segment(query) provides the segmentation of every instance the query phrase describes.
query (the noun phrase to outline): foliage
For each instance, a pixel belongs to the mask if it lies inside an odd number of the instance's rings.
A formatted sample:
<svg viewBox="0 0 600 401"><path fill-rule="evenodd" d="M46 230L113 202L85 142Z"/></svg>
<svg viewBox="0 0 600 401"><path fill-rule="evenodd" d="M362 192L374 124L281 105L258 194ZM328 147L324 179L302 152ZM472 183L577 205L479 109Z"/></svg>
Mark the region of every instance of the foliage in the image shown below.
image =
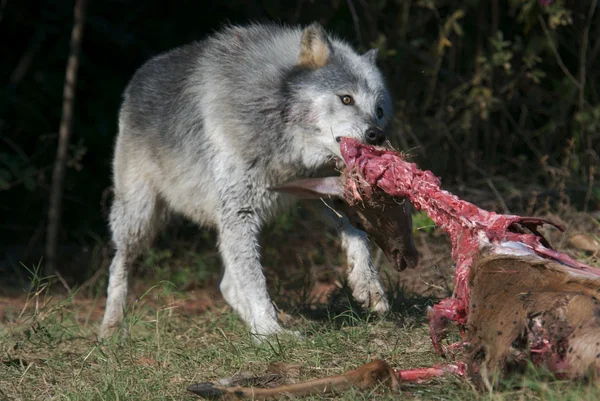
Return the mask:
<svg viewBox="0 0 600 401"><path fill-rule="evenodd" d="M597 185L600 142L600 103L599 94L600 14L596 0L465 0L360 0L311 2L279 0L214 2L112 1L90 3L84 39L75 110L74 132L65 189L65 207L62 242L84 244L106 236L106 222L101 211L107 204L106 190L110 185L110 165L120 94L135 70L152 55L208 34L227 21L241 23L250 20L277 20L294 24L317 20L364 51L373 46L380 49L380 62L397 101L397 126L391 142L415 156L417 163L443 177L445 184L467 184L497 176L524 183L558 189L568 194L579 207L598 208L600 201ZM45 223L49 182L56 146L63 83L72 19L72 2L57 0L8 1L0 7L0 36L9 39L0 42L0 78L6 83L0 87L0 228L4 246L29 243L30 250L43 243L40 229Z"/></svg>
<svg viewBox="0 0 600 401"><path fill-rule="evenodd" d="M416 234L417 231L422 231L429 234L433 232L435 228L435 223L427 215L424 211L420 211L413 214L413 232Z"/></svg>

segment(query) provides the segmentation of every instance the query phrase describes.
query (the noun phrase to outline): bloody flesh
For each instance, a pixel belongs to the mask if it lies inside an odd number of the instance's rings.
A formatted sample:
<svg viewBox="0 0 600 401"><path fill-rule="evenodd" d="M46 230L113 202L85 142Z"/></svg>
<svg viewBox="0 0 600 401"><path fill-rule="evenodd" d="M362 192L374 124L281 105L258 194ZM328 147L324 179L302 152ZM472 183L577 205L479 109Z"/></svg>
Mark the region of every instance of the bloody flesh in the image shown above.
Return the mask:
<svg viewBox="0 0 600 401"><path fill-rule="evenodd" d="M600 269L582 263L563 253L553 250L536 228L548 223L562 230L562 228L551 222L538 218L499 214L481 209L440 188L441 182L432 172L419 170L415 164L406 162L398 152L361 144L357 141L349 138L343 138L341 142L341 152L349 171L345 187L345 196L348 203L352 205L368 197L372 188L378 188L393 197L406 197L412 202L416 209L425 211L435 224L443 229L449 234L452 248L452 257L456 263L455 276L455 288L452 297L444 300L434 306L429 312L431 338L435 349L440 353L445 353L440 344L447 321L455 321L463 331L469 312L469 288L468 277L469 269L479 252L484 248L498 246L509 247L514 244L543 258L558 262L582 275L596 276L600 275ZM521 228L526 228L532 233L526 233Z"/></svg>
<svg viewBox="0 0 600 401"><path fill-rule="evenodd" d="M466 364L462 362L458 362L453 364L444 364L436 365L432 367L401 370L394 369L394 373L399 381L410 382L420 382L431 378L443 376L449 374L453 374L459 376L464 376L467 372Z"/></svg>

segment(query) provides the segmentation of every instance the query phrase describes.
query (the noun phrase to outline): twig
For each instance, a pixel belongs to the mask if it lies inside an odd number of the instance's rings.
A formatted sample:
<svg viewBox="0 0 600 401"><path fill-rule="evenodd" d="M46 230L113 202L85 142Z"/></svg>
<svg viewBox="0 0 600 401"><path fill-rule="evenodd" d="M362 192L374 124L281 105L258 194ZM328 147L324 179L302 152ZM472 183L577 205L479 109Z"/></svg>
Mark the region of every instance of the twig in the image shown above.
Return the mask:
<svg viewBox="0 0 600 401"><path fill-rule="evenodd" d="M4 141L8 146L12 148L12 149L22 160L26 162L30 162L30 159L21 147L20 147L10 139L7 137L0 137L0 139Z"/></svg>
<svg viewBox="0 0 600 401"><path fill-rule="evenodd" d="M22 374L22 375L18 383L19 387L21 385L25 377L25 376L29 370L34 364L34 362L32 362L28 364L26 368Z"/></svg>
<svg viewBox="0 0 600 401"><path fill-rule="evenodd" d="M486 178L486 181L488 185L501 205L504 214L510 214L510 211L507 206L499 191L498 191L490 178Z"/></svg>
<svg viewBox="0 0 600 401"><path fill-rule="evenodd" d="M323 198L320 198L320 199L323 203L326 206L339 218L343 218L344 216L338 212L333 208L327 204Z"/></svg>
<svg viewBox="0 0 600 401"><path fill-rule="evenodd" d="M583 208L584 214L588 212L589 201L590 202L594 187L594 181L595 167L593 163L590 163L589 169L588 180L588 186L585 197L584 202ZM591 160L591 156L590 154L590 158Z"/></svg>
<svg viewBox="0 0 600 401"><path fill-rule="evenodd" d="M62 201L66 159L67 157L69 140L72 129L72 118L75 95L75 88L85 17L85 11L87 4L87 0L76 0L74 11L74 23L71 36L70 52L66 70L65 84L63 90L63 100L62 115L59 130L57 153L53 173L48 215L48 226L46 242L46 274L54 274L56 267L57 249L61 218Z"/></svg>
<svg viewBox="0 0 600 401"><path fill-rule="evenodd" d="M586 74L586 57L589 39L589 32L594 13L597 5L597 0L592 0L588 14L586 19L586 23L583 31L579 56L579 81L580 85L579 92L579 109L581 112L583 108L584 98L584 94Z"/></svg>
<svg viewBox="0 0 600 401"><path fill-rule="evenodd" d="M564 64L552 39L545 22L542 16L537 16L540 22L543 30L545 34L552 51L559 66L564 73L574 84L578 89L581 89L581 86L578 80L572 75Z"/></svg>
<svg viewBox="0 0 600 401"><path fill-rule="evenodd" d="M468 167L482 175L483 177L487 177L488 175L485 171L475 164L468 156L464 155L462 158L465 162ZM455 148L455 149L458 154L464 154L463 150L461 149L459 145L456 141L450 134L447 129L442 129L441 131L447 139L451 146Z"/></svg>
<svg viewBox="0 0 600 401"><path fill-rule="evenodd" d="M419 278L423 284L424 284L429 287L437 289L443 291L447 291L448 289L441 286L433 283L434 282L428 282L423 279L422 276L419 276Z"/></svg>
<svg viewBox="0 0 600 401"><path fill-rule="evenodd" d="M93 286L102 275L106 274L106 268L103 268L96 270L96 272L80 286L79 287L78 292L82 293L81 292L89 287Z"/></svg>
<svg viewBox="0 0 600 401"><path fill-rule="evenodd" d="M24 182L28 177L24 176L16 180L6 184L2 189L7 190L17 186ZM42 167L35 171L35 175L39 175L39 174L44 172L52 167L52 164Z"/></svg>
<svg viewBox="0 0 600 401"><path fill-rule="evenodd" d="M598 56L600 52L600 40L597 40L594 46L590 52L589 51L589 55L587 63L587 68L591 67L594 62L595 61L596 61Z"/></svg>
<svg viewBox="0 0 600 401"><path fill-rule="evenodd" d="M71 288L66 281L62 275L58 270L55 270L55 274L63 286L70 295L71 292Z"/></svg>
<svg viewBox="0 0 600 401"><path fill-rule="evenodd" d="M582 112L584 107L584 99L586 80L586 66L587 52L589 37L589 32L597 4L597 0L593 0L591 2L582 36L579 55L579 76L578 76L580 85L579 90L578 106L579 112ZM588 179L590 183L593 182L592 170L593 168L591 160L592 159L591 150L592 152L591 137L590 133L581 128L582 146L584 150L584 163L589 176ZM587 204L583 207L587 210Z"/></svg>
<svg viewBox="0 0 600 401"><path fill-rule="evenodd" d="M407 0L403 2L402 13L402 25L400 31L400 38L403 42L406 38L406 37L408 29L408 22L410 14L410 11L412 0Z"/></svg>
<svg viewBox="0 0 600 401"><path fill-rule="evenodd" d="M352 0L347 0L347 3L352 17L355 33L358 41L361 48L364 48L360 29L359 18L358 16Z"/></svg>
<svg viewBox="0 0 600 401"><path fill-rule="evenodd" d="M9 87L16 88L23 79L29 70L45 38L46 32L44 27L39 27L36 31L26 50L9 77Z"/></svg>
<svg viewBox="0 0 600 401"><path fill-rule="evenodd" d="M379 31L378 26L376 19L371 12L372 7L370 7L367 1L363 0L358 0L364 10L364 16L366 20L369 33L369 42L373 39L377 37ZM368 42L367 44L369 47L371 46Z"/></svg>

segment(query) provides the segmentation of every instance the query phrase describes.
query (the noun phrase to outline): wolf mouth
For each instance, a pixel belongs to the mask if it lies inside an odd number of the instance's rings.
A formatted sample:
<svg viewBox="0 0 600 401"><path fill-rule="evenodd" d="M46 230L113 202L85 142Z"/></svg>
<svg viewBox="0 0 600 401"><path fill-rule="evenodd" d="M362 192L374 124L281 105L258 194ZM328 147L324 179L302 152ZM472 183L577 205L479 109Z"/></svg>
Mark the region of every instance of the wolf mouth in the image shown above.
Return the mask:
<svg viewBox="0 0 600 401"><path fill-rule="evenodd" d="M341 170L343 170L346 166L346 164L343 159L337 156L334 156L333 159L336 169Z"/></svg>

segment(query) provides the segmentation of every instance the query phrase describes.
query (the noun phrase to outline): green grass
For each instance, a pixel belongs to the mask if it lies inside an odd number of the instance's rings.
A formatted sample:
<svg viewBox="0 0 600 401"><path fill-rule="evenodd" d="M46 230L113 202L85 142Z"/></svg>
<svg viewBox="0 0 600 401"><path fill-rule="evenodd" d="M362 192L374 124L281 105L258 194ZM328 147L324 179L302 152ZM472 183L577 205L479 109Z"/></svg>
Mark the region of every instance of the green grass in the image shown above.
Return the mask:
<svg viewBox="0 0 600 401"><path fill-rule="evenodd" d="M204 314L186 315L173 306L173 302L186 296L165 283L154 287L132 305L124 324L130 334L99 342L96 337L97 323L91 316L96 304L78 305L77 295L59 300L50 299L43 280L39 280L24 312L14 311L0 328L0 400L192 400L197 398L184 389L193 382L210 381L244 372L263 376L272 363L282 363L295 373L293 379L304 380L341 373L375 358L383 358L396 368L420 367L442 362L432 351L425 320L419 310L425 305L408 306L407 300L398 297L393 313L382 319L357 311L349 302L337 312L315 314L295 312L287 326L305 333L304 339L274 338L259 346L252 342L240 320L220 300ZM351 391L331 398L317 397L311 399L362 400L376 399L471 400L479 399L502 400L597 400L600 396L598 387L580 382L551 381L541 374L531 372L500 391L489 394L478 392L466 381L451 377L420 384L403 385L401 393L381 388L365 392Z"/></svg>

